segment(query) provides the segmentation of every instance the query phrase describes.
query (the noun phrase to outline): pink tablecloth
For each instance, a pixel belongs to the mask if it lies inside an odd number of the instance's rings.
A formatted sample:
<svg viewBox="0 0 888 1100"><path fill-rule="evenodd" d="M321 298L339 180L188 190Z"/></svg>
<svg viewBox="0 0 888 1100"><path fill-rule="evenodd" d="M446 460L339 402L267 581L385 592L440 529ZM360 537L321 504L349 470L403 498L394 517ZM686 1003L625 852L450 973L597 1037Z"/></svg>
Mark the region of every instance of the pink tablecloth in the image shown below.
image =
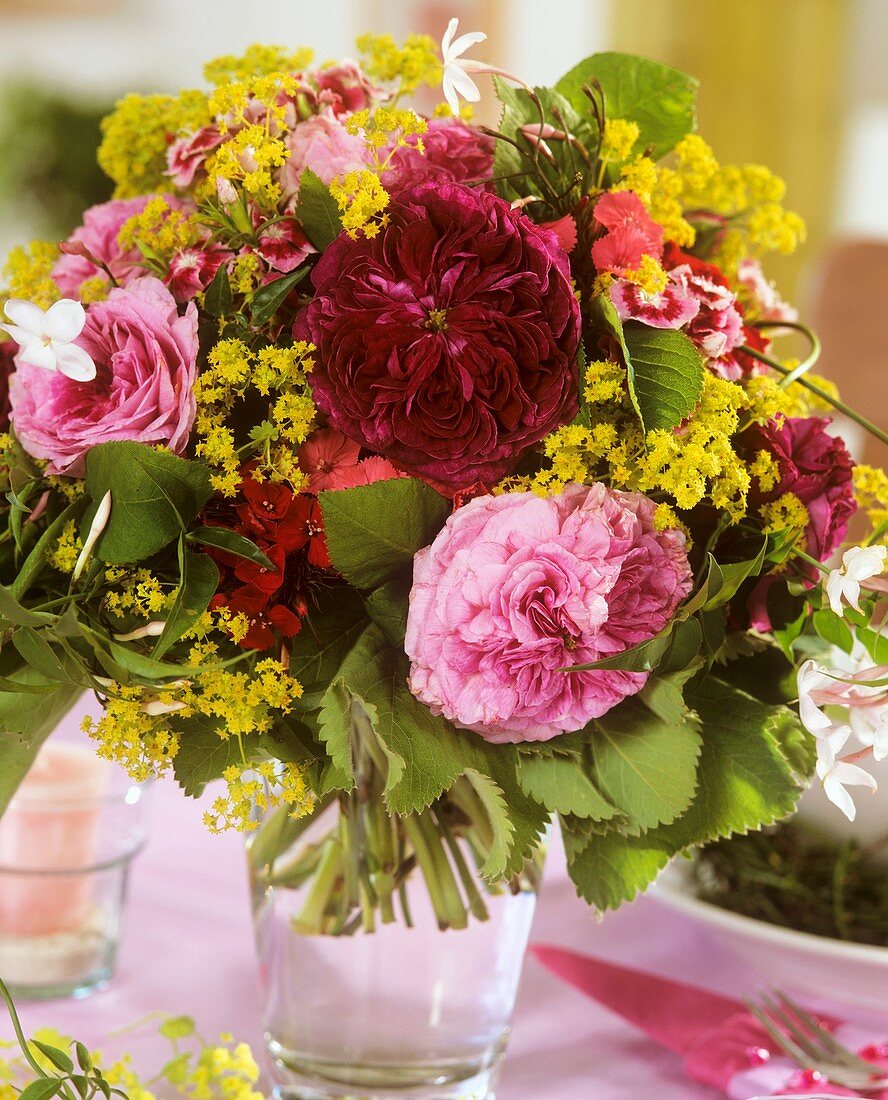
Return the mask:
<svg viewBox="0 0 888 1100"><path fill-rule="evenodd" d="M234 835L212 836L202 826L200 805L182 797L172 783L162 783L152 793L150 844L134 865L125 932L117 975L110 987L86 1000L23 1006L26 1030L52 1024L94 1046L109 1049L108 1035L155 1010L193 1015L206 1036L228 1030L261 1050L252 937L240 838ZM655 1048L638 1033L550 975L528 957L499 1100L692 1100L716 1095L686 1082L673 1056ZM738 994L752 990L753 979L693 924L647 897L597 923L566 879L562 854L556 849L550 858L533 934L535 941L559 944ZM161 1054L156 1040L129 1035L125 1044L147 1068L157 1068ZM4 1020L0 1034L12 1034Z"/></svg>

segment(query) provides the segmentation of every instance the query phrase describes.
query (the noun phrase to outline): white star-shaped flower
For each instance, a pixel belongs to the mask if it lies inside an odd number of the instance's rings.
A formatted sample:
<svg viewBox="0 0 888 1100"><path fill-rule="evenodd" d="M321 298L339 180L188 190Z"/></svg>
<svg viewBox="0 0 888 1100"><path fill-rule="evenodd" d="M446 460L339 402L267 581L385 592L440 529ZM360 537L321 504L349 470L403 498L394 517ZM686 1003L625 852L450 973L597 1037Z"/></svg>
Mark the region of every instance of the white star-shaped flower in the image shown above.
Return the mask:
<svg viewBox="0 0 888 1100"><path fill-rule="evenodd" d="M442 91L453 114L459 115L459 96L471 103L479 102L480 92L474 80L468 75L468 71L479 71L478 63L463 58L463 54L474 45L486 40L487 36L482 32L471 32L455 37L458 27L458 18L451 18L442 39L441 48L443 63Z"/></svg>
<svg viewBox="0 0 888 1100"><path fill-rule="evenodd" d="M11 324L0 324L0 328L8 333L19 346L17 359L23 364L59 372L77 382L87 382L96 377L96 366L91 356L74 342L82 332L86 321L86 313L81 303L71 299L60 299L45 311L35 304L21 299L10 299L4 307Z"/></svg>
<svg viewBox="0 0 888 1100"><path fill-rule="evenodd" d="M840 617L843 613L843 602L860 611L859 602L862 583L881 575L888 559L888 547L880 545L863 547L852 547L844 552L841 568L830 570L826 583L826 591L832 611Z"/></svg>

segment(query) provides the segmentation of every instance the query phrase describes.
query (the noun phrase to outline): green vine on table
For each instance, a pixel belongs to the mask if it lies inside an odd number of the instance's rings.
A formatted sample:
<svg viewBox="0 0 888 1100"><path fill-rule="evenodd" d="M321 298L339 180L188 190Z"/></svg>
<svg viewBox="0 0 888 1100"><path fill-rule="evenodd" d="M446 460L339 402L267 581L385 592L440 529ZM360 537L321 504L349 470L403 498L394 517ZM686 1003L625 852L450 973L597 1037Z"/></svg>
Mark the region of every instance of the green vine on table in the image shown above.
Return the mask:
<svg viewBox="0 0 888 1100"><path fill-rule="evenodd" d="M51 1028L40 1028L30 1040L26 1039L9 989L0 979L0 997L5 1002L17 1042L0 1043L0 1049L18 1046L20 1054L0 1058L0 1100L51 1100L54 1096L70 1100L93 1100L100 1096L106 1100L155 1100L152 1089L161 1083L172 1088L177 1095L194 1100L263 1100L263 1094L254 1090L260 1072L249 1046L224 1033L215 1045L201 1038L191 1017L154 1013L124 1031L143 1028L148 1022L159 1019L158 1034L170 1044L170 1057L156 1074L146 1078L134 1069L132 1055L126 1054L105 1066L103 1055Z"/></svg>
<svg viewBox="0 0 888 1100"><path fill-rule="evenodd" d="M783 927L843 941L888 947L888 878L883 856L888 838L879 845L865 846L851 839L840 843L822 837L806 826L787 821L766 832L737 837L715 843L700 852L693 865L697 894L701 899L737 913Z"/></svg>

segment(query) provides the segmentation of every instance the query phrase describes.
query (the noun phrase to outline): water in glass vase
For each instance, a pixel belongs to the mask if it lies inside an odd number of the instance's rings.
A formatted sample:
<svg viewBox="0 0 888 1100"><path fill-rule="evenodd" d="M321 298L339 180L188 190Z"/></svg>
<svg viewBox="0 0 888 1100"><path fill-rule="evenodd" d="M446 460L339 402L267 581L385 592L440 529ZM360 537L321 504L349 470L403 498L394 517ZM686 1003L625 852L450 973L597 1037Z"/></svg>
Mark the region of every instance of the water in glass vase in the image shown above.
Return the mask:
<svg viewBox="0 0 888 1100"><path fill-rule="evenodd" d="M298 1100L492 1100L508 1034L536 901L539 865L528 862L523 873L493 888L477 875L484 838L471 823L476 810L469 785L461 783L422 814L405 819L389 817L366 787L338 798L304 828L271 818L250 844L255 927L260 963L266 1043L277 1068L278 1096Z"/></svg>

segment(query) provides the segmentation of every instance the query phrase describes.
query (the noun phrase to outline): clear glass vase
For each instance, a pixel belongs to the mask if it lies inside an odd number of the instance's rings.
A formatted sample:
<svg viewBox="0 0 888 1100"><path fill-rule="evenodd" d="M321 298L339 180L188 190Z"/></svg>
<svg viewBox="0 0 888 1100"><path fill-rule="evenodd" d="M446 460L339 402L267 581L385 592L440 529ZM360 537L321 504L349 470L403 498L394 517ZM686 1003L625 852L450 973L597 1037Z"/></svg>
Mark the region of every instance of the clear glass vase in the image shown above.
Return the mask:
<svg viewBox="0 0 888 1100"><path fill-rule="evenodd" d="M420 814L392 818L380 797L384 775L365 757L356 790L333 797L308 823L288 821L285 810L270 814L248 841L267 1048L276 1066L277 1095L297 1100L478 1100L492 1098L505 1049L536 900L542 853L508 881L491 887L477 873L491 839L483 810L467 779Z"/></svg>

